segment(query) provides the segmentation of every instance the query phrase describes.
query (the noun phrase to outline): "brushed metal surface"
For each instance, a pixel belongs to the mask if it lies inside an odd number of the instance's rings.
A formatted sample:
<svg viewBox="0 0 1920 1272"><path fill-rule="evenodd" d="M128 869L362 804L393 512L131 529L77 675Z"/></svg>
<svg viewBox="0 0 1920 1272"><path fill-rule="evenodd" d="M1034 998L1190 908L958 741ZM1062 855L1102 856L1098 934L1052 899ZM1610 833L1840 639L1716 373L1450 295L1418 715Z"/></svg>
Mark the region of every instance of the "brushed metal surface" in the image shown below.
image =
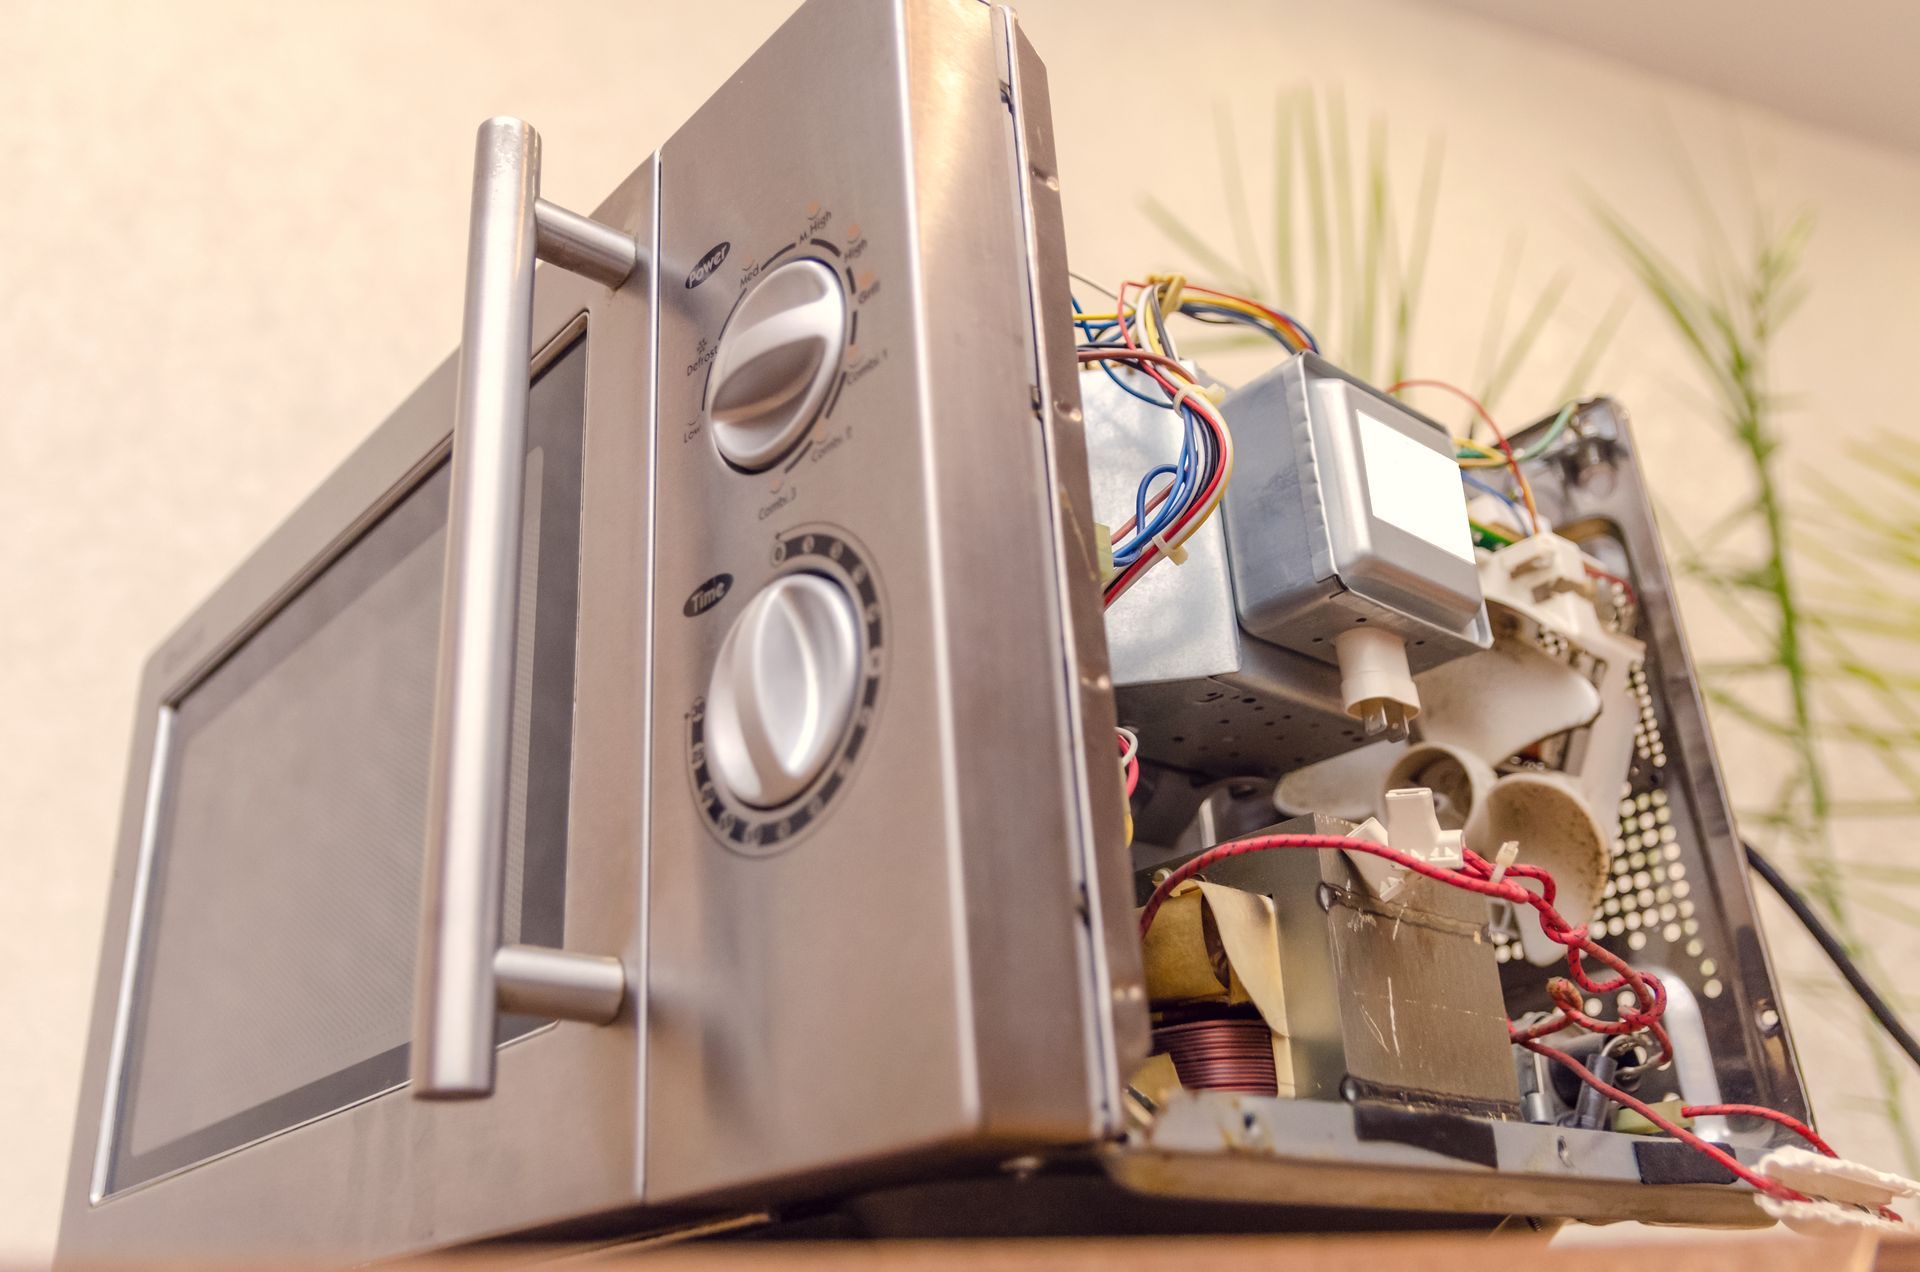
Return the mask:
<svg viewBox="0 0 1920 1272"><path fill-rule="evenodd" d="M1069 592L1095 586L1089 569L1059 567L1060 503L1086 504L1072 471L1051 468L1037 351L1053 373L1070 326L1035 332L1033 288L1064 315L1064 268L1052 254L1034 279L1015 130L1020 109L992 9L969 0L874 6L818 2L800 10L662 150L659 519L677 532L657 558L647 1153L651 1198L662 1202L758 1185L773 1191L890 1162L1094 1137L1117 1124L1117 1073L1102 1019L1112 1010L1089 914L1089 834L1119 834L1118 765L1085 762L1105 665L1097 628L1072 622ZM835 759L789 814L762 815L697 776L702 692L732 616L811 544L829 544L872 590L863 638L874 688L855 725L871 736ZM797 451L762 475L740 474L717 458L699 410L714 342L743 289L769 269L800 258L825 262L847 281L851 338L841 381ZM689 618L681 601L721 572L735 580L725 599ZM1057 239L1057 203L1033 211ZM731 244L724 270L705 270L720 242Z"/></svg>
<svg viewBox="0 0 1920 1272"><path fill-rule="evenodd" d="M533 204L536 251L538 258L569 272L591 278L613 289L625 284L639 265L639 248L631 235L556 205L538 197Z"/></svg>
<svg viewBox="0 0 1920 1272"><path fill-rule="evenodd" d="M1041 68L1007 13L967 0L812 0L659 155L646 161L594 215L638 243L639 276L609 291L621 252L574 234L603 282L541 270L530 323L534 365L584 327L589 367L565 928L569 945L617 953L630 985L607 1028L559 1023L503 1049L492 1100L427 1104L397 1089L139 1188L95 1198L96 1163L112 1123L156 765L170 708L448 453L453 364L443 365L152 658L144 678L63 1223L62 1257L371 1259L580 1219L662 1231L726 1204L740 1210L1009 1153L1083 1155L1119 1130L1118 1080L1144 1052L1145 1017L1111 744L1114 692L1095 581L1081 379L1072 362L1058 185ZM1169 1195L1692 1218L1747 1213L1736 1190L1646 1189L1629 1179L1620 1139L1498 1124L1499 1172L1356 1136L1342 1103L1199 1105L1105 1162L1127 1185ZM858 586L869 637L860 746L806 825L745 844L705 815L690 729L727 621L763 586L794 568L810 536L841 554L819 567ZM759 476L726 469L699 423L713 341L742 288L771 266L803 255L831 263L854 305L843 377L798 451ZM1772 996L1746 894L1677 628L1666 609L1653 616L1664 700L1692 706L1679 747L1743 979L1707 1016L1724 1076L1751 1058L1759 1097L1793 1104L1799 1090L1783 1029L1721 1052ZM1332 669L1286 654L1194 671L1192 684L1213 697L1165 711L1288 700L1341 721ZM1637 484L1622 501L1588 500L1658 566ZM566 986L596 1016L609 1010L609 979ZM1643 596L1666 601L1660 573L1638 576ZM504 951L509 994L532 982ZM1182 579L1167 567L1134 590Z"/></svg>
<svg viewBox="0 0 1920 1272"><path fill-rule="evenodd" d="M1154 762L1205 776L1275 778L1286 771L1358 747L1365 741L1359 725L1345 713L1338 672L1332 665L1258 639L1242 628L1237 610L1223 517L1215 516L1185 541L1187 560L1150 570L1104 615L1119 719L1141 737L1142 754ZM1089 443L1094 516L1113 526L1131 515L1140 475L1178 454L1182 426L1174 413L1131 396L1096 369L1078 372Z"/></svg>
<svg viewBox="0 0 1920 1272"><path fill-rule="evenodd" d="M637 257L632 235L539 201L540 140L526 122L502 115L483 122L476 137L463 334L457 358L450 498L432 735L411 1062L412 1095L422 1099L476 1098L492 1093L500 990L495 974L500 949L512 740L530 377L522 357L532 338L535 261L542 251L612 288L629 279ZM604 987L608 971L604 957L517 945L506 964L516 975L508 995L522 1005L545 1003L553 1016L605 1024L619 1005L581 987Z"/></svg>
<svg viewBox="0 0 1920 1272"><path fill-rule="evenodd" d="M509 768L529 383L521 367L531 339L535 254L534 207L540 172L539 136L524 122L499 116L480 125L476 139L463 328L456 375L452 470L431 753L420 937L416 963L411 1079L416 1099L485 1096L493 1087L497 1007L492 961L500 942L507 793L500 776Z"/></svg>
<svg viewBox="0 0 1920 1272"><path fill-rule="evenodd" d="M152 1183L94 1200L94 1163L113 1124L109 1096L117 1087L116 1021L137 924L136 899L147 794L167 705L178 701L446 455L454 410L454 367L450 358L155 652L144 674L62 1218L60 1259L93 1263L137 1253L146 1258L321 1257L349 1261L425 1249L632 1203L640 1196L641 1022L629 1007L609 1029L562 1023L503 1048L498 1061L502 1089L488 1102L429 1104L396 1089ZM529 351L535 373L585 329L588 377L565 927L570 944L617 954L636 979L644 968L646 661L650 503L634 475L649 472L652 429L652 274L617 290L548 268L538 273ZM655 161L649 158L594 214L648 245L653 241Z"/></svg>
<svg viewBox="0 0 1920 1272"><path fill-rule="evenodd" d="M1486 648L1492 638L1474 563L1392 523L1393 511L1373 508L1361 418L1443 455L1449 453L1445 428L1384 396L1312 352L1297 355L1231 394L1223 409L1237 439L1235 477L1221 505L1236 600L1247 632L1320 661L1335 661L1334 640L1358 622L1386 626L1405 639L1408 662L1415 673ZM1443 493L1454 498L1457 481Z"/></svg>
<svg viewBox="0 0 1920 1272"><path fill-rule="evenodd" d="M611 1024L618 1016L625 997L625 971L620 959L607 956L577 955L556 960L553 949L506 944L495 951L492 971L501 1010L597 1025Z"/></svg>
<svg viewBox="0 0 1920 1272"><path fill-rule="evenodd" d="M1089 1025L1101 1032L1091 1062L1110 1130L1117 1129L1120 1078L1144 1060L1150 1046L1143 965L1130 897L1129 858L1124 848L1124 793L1118 770L1102 761L1117 721L1103 601L1096 587L1101 560L1091 529L1091 465L1084 408L1079 404L1078 329L1070 325L1072 307L1064 217L1047 76L1044 65L1006 7L995 8L996 31L1008 44L1004 75L1015 111L1017 176L1025 207L1031 317L1037 342L1038 395L1053 495L1055 566L1066 600L1069 713L1077 713L1079 741L1068 776L1087 791L1081 809L1080 874L1096 938L1091 950L1094 998ZM1110 1013L1099 1006L1102 990L1112 1005Z"/></svg>
<svg viewBox="0 0 1920 1272"><path fill-rule="evenodd" d="M1494 1154L1494 1166L1411 1143L1362 1135L1354 1108L1343 1103L1208 1092L1173 1103L1143 1144L1113 1151L1101 1159L1111 1177L1141 1193L1206 1200L1341 1206L1437 1212L1568 1216L1593 1222L1624 1220L1752 1227L1767 1226L1747 1187L1709 1184L1643 1185L1635 1152L1643 1137L1475 1118ZM1744 1148L1737 1155L1751 1165L1761 1154Z"/></svg>

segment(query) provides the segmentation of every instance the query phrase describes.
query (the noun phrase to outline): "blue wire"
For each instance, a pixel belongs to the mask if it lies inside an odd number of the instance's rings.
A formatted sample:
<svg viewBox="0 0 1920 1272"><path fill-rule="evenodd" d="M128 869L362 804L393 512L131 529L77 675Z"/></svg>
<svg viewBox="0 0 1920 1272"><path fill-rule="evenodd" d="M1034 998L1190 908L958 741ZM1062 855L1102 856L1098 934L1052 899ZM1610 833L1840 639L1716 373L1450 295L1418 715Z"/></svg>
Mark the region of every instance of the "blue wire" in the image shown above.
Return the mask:
<svg viewBox="0 0 1920 1272"><path fill-rule="evenodd" d="M1195 430L1206 426L1192 406L1182 400L1176 409L1183 422L1182 448L1176 465L1159 465L1145 474L1136 488L1135 533L1123 544L1113 545L1113 560L1120 569L1132 564L1151 543L1182 516L1198 493L1200 472ZM1076 297L1070 297L1076 315L1075 322L1090 344L1102 345L1101 334L1110 333L1119 326L1118 320L1090 320L1077 316L1085 313ZM1101 362L1101 369L1118 388L1139 400L1163 409L1176 410L1175 403L1146 395L1122 380L1111 362ZM1146 512L1154 481L1164 474L1175 478L1158 510L1149 518Z"/></svg>
<svg viewBox="0 0 1920 1272"><path fill-rule="evenodd" d="M1181 454L1177 466L1161 466L1146 476L1136 489L1136 529L1132 537L1115 549L1114 558L1117 565L1130 565L1158 537L1184 515L1197 495L1200 475L1195 430L1205 426L1191 407L1183 403L1180 411L1186 427ZM1166 472L1174 472L1176 479L1151 521L1143 516L1154 478Z"/></svg>
<svg viewBox="0 0 1920 1272"><path fill-rule="evenodd" d="M1171 518L1188 498L1189 476L1185 447L1176 465L1161 465L1145 475L1136 488L1135 532L1115 553L1116 563L1130 564L1170 522ZM1171 473L1175 478L1158 510L1149 517L1146 508L1153 484L1159 475Z"/></svg>
<svg viewBox="0 0 1920 1272"><path fill-rule="evenodd" d="M1171 474L1175 476L1174 487L1178 487L1180 480L1179 470L1173 465L1161 465L1152 469L1143 477L1136 490L1136 501L1135 518L1136 532L1124 549L1114 553L1115 564L1122 564L1131 560L1142 547L1142 537L1150 539L1147 503L1153 481L1160 475ZM1172 503L1174 498L1170 495L1163 508Z"/></svg>
<svg viewBox="0 0 1920 1272"><path fill-rule="evenodd" d="M1131 396L1150 405L1171 410L1171 404L1164 400L1154 398L1134 388L1121 379L1113 364L1109 362L1101 362L1100 366L1110 380L1118 387Z"/></svg>
<svg viewBox="0 0 1920 1272"><path fill-rule="evenodd" d="M1265 323L1239 311L1196 300L1182 301L1181 312L1199 312L1213 314L1251 326L1263 331L1284 345L1288 343L1277 330ZM1317 353L1321 350L1312 332L1289 314L1276 310L1299 330L1311 350Z"/></svg>
<svg viewBox="0 0 1920 1272"><path fill-rule="evenodd" d="M1517 527L1525 525L1519 504L1511 497L1491 485L1467 472L1462 471L1461 478L1464 483L1482 492L1497 498L1512 512Z"/></svg>
<svg viewBox="0 0 1920 1272"><path fill-rule="evenodd" d="M1167 409L1171 409L1171 404L1161 399L1149 395L1133 387L1123 380L1111 362L1102 362L1098 365L1112 383L1130 396L1147 404ZM1093 329L1097 326L1109 331L1118 326L1117 322L1090 322L1076 317L1076 322L1091 344L1102 343ZM1084 312L1076 297L1070 297L1075 313L1080 314Z"/></svg>

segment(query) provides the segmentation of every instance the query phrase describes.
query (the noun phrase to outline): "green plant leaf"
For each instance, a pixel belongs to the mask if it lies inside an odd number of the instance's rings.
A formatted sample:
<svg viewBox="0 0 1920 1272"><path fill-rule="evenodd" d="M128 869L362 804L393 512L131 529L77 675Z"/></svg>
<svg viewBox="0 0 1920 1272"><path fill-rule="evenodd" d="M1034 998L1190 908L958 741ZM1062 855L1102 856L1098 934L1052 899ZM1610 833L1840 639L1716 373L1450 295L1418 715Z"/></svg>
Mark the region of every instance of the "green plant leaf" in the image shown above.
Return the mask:
<svg viewBox="0 0 1920 1272"><path fill-rule="evenodd" d="M1192 258L1200 262L1222 281L1220 285L1244 291L1258 292L1257 282L1241 273L1229 259L1211 247L1190 227L1155 197L1148 195L1142 207L1150 220Z"/></svg>

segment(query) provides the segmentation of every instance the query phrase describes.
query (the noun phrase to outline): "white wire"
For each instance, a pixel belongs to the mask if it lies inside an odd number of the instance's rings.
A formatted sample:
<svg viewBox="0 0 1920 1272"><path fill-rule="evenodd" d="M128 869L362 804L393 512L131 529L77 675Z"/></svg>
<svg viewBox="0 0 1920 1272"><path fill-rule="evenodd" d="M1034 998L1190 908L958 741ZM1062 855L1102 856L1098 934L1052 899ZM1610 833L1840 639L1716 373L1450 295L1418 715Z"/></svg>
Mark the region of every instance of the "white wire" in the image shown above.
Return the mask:
<svg viewBox="0 0 1920 1272"><path fill-rule="evenodd" d="M1117 726L1116 731L1121 740L1126 744L1126 749L1120 757L1120 762L1123 769L1137 757L1140 745L1137 735L1131 730L1125 727Z"/></svg>

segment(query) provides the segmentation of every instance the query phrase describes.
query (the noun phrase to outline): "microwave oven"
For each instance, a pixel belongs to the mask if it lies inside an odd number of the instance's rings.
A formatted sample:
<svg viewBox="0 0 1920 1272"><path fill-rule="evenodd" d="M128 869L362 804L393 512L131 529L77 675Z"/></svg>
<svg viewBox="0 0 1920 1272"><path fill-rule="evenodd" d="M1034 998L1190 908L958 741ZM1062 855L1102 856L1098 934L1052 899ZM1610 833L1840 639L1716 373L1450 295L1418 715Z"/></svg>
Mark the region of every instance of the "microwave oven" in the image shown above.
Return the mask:
<svg viewBox="0 0 1920 1272"><path fill-rule="evenodd" d="M574 1238L752 1229L868 1231L1234 1230L1365 1225L1394 1214L1473 1224L1512 1214L1741 1222L1757 1218L1743 1186L1679 1166L1612 1130L1535 1124L1501 1101L1469 1107L1216 1095L1158 1109L1132 1078L1154 1047L1125 777L1112 758L1120 712L1161 713L1167 693L1118 685L1109 651L1138 644L1103 615L1089 435L1098 377L1083 400L1045 71L1008 10L969 0L811 0L588 217L539 198L540 138L506 117L480 127L461 347L155 652L144 673L62 1227L61 1257L384 1257L503 1237ZM1645 713L1673 712L1674 806L1692 808L1702 914L1730 992L1696 1007L1695 1084L1805 1109L1778 1012L1623 425L1602 403L1583 442L1620 480L1588 490L1565 463L1537 472L1544 497L1614 499L1598 518L1624 536L1666 679L1642 694ZM1141 823L1264 817L1195 759L1134 810ZM1180 711L1258 703L1248 681L1212 674ZM1300 677L1290 702L1331 695L1322 673L1264 651ZM1722 1137L1749 1157L1770 1140L1735 1128Z"/></svg>

